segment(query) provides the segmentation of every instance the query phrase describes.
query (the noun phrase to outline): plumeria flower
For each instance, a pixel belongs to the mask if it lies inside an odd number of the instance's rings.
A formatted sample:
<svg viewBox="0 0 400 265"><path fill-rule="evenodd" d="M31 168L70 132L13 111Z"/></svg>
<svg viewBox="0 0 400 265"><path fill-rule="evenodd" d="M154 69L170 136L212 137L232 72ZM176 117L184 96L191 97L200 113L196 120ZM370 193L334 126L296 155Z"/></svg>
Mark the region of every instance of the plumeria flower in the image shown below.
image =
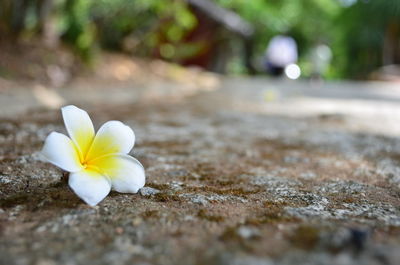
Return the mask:
<svg viewBox="0 0 400 265"><path fill-rule="evenodd" d="M137 193L139 189L143 187L145 183L145 174L144 169L140 162L128 154L134 145L135 139L135 135L131 128L118 121L109 121L102 125L96 134L91 120L87 112L72 105L61 108L63 118L69 137L61 133L53 132L46 138L42 153L45 158L51 163L70 173L69 178L69 185L76 194L89 205L94 206L104 199L109 193L111 189L124 193Z"/></svg>

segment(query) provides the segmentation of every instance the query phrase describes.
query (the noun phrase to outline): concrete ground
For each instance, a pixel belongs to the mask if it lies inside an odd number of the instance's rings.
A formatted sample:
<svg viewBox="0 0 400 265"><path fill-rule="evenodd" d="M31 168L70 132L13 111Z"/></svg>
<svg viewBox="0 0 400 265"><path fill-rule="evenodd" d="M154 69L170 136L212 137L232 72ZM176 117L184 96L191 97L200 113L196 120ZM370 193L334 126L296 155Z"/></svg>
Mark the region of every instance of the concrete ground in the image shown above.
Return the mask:
<svg viewBox="0 0 400 265"><path fill-rule="evenodd" d="M400 264L400 85L392 83L310 83L306 81L269 80L262 78L224 78L199 72L187 80L159 80L152 82L89 85L83 81L55 91L42 86L13 87L9 85L0 88L0 264L86 264L244 264L248 265L299 264ZM113 192L96 207L88 207L68 188L66 173L43 161L38 153L46 136L52 131L65 132L58 106L74 103L89 112L97 128L107 120L116 119L128 124L135 130L137 142L131 154L145 165L147 177L146 187L138 194L122 194Z"/></svg>

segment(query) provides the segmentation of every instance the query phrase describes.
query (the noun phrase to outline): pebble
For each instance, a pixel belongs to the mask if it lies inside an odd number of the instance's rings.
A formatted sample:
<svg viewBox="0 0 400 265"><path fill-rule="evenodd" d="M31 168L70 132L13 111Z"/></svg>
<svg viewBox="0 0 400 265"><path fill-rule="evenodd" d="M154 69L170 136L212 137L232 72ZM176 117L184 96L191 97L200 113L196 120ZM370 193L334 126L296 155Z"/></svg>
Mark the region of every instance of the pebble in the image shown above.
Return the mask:
<svg viewBox="0 0 400 265"><path fill-rule="evenodd" d="M139 190L140 195L145 196L149 196L157 194L161 191L160 190L149 187L144 187Z"/></svg>
<svg viewBox="0 0 400 265"><path fill-rule="evenodd" d="M242 226L237 230L237 234L244 239L249 239L257 237L260 235L258 229L254 228L255 227Z"/></svg>

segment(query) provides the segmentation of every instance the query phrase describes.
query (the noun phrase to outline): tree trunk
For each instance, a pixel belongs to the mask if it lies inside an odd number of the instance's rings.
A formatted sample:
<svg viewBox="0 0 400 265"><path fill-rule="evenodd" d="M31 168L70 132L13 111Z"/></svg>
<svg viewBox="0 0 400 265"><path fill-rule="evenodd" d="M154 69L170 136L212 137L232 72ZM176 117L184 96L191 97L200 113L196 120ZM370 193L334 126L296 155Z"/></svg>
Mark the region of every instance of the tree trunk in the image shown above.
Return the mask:
<svg viewBox="0 0 400 265"><path fill-rule="evenodd" d="M12 3L12 8L11 25L10 29L12 34L16 37L18 37L20 33L24 30L25 26L25 20L27 11L30 1L31 0L13 0Z"/></svg>
<svg viewBox="0 0 400 265"><path fill-rule="evenodd" d="M399 63L400 58L399 53L400 53L399 42L400 27L399 23L396 22L398 21L393 21L388 24L388 25L386 29L385 34L383 46L382 59L383 65L388 65L392 64Z"/></svg>

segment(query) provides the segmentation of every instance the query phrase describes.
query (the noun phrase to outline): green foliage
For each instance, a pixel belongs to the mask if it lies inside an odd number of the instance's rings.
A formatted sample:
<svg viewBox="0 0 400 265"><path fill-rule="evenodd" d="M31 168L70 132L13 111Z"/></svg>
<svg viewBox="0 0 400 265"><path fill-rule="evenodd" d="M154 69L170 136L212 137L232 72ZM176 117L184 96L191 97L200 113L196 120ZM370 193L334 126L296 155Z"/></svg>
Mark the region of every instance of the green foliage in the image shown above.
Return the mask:
<svg viewBox="0 0 400 265"><path fill-rule="evenodd" d="M51 22L55 23L57 32L63 40L71 44L82 57L89 61L98 48L131 51L138 55L147 56L159 56L170 61L179 62L199 53L209 40L190 42L186 38L197 25L198 21L185 0L40 0L1 0L0 5L0 34L17 36L23 34L33 36L39 33L45 19L51 17ZM385 42L391 41L393 46L400 45L400 0L354 0L351 6L343 5L343 0L214 0L216 4L233 11L252 24L255 30L252 42L254 46L254 57L261 57L270 39L275 35L285 32L294 37L298 43L300 56L299 62L307 76L312 72L309 57L310 50L319 42L327 43L333 50L333 60L326 77L333 78L353 77L364 78L372 71L383 64L383 58L393 56L393 62L400 63L400 49L390 54L385 50ZM235 73L246 72L243 64L237 55L228 66ZM234 50L239 51L240 42L232 40L230 44ZM43 12L51 7L51 13Z"/></svg>
<svg viewBox="0 0 400 265"><path fill-rule="evenodd" d="M382 64L382 58L385 51L384 46L385 37L391 24L400 26L400 2L396 0L386 0L384 1L359 1L355 4L345 9L337 16L335 21L338 30L335 33L336 39L334 43L334 54L336 70L333 74L338 77L351 77L362 78ZM400 44L400 30L397 33L397 43Z"/></svg>
<svg viewBox="0 0 400 265"><path fill-rule="evenodd" d="M130 40L134 45L136 53L144 55L150 55L155 52L160 54L163 57L170 60L183 56L181 55L191 49L188 48L179 54L174 51L181 50L179 46L184 45L180 41L184 38L185 34L193 28L196 24L197 20L189 10L185 1L181 0L169 1L147 0L139 0L135 1L125 0L101 0L95 2L92 7L91 15L97 26L100 41L102 46L113 49L119 49L123 48L124 40ZM158 52L154 50L158 48Z"/></svg>
<svg viewBox="0 0 400 265"><path fill-rule="evenodd" d="M96 38L96 28L90 18L90 11L93 1L91 0L66 0L65 5L65 9L64 16L66 27L65 25L64 39L73 44L79 53L86 61L90 61L92 57L94 47Z"/></svg>

